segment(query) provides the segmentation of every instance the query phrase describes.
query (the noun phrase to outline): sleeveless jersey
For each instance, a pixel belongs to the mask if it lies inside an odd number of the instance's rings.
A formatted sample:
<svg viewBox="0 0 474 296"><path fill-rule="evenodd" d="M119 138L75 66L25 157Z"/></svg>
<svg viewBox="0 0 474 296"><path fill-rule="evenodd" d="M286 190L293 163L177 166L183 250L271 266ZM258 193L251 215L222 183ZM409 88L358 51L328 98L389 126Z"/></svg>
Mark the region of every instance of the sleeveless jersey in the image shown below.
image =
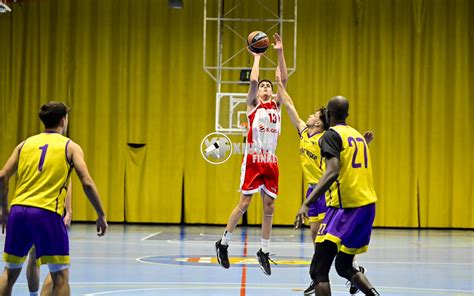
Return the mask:
<svg viewBox="0 0 474 296"><path fill-rule="evenodd" d="M281 111L274 100L271 100L267 102L260 101L254 109L248 113L248 118L249 128L247 136L247 142L251 150L247 152L275 154L277 143L281 128Z"/></svg>
<svg viewBox="0 0 474 296"><path fill-rule="evenodd" d="M326 202L328 206L342 208L350 208L361 207L370 204L375 203L377 199L373 184L372 170L368 146L363 136L355 129L347 125L339 125L329 128L337 133L342 141L342 149L340 152L340 163L341 167L338 179L334 182L326 193ZM325 155L324 146L323 142L323 155ZM324 137L329 136L327 131Z"/></svg>
<svg viewBox="0 0 474 296"><path fill-rule="evenodd" d="M26 139L19 152L18 177L17 186L14 198L11 204L37 207L54 212L62 216L64 209L64 203L67 187L72 169L72 164L67 158L67 146L71 140L57 133L42 133Z"/></svg>
<svg viewBox="0 0 474 296"><path fill-rule="evenodd" d="M325 132L322 132L309 136L307 127L301 132L300 139L300 155L301 163L306 183L313 185L318 183L320 178L321 178L324 170L324 163L322 159L319 141Z"/></svg>

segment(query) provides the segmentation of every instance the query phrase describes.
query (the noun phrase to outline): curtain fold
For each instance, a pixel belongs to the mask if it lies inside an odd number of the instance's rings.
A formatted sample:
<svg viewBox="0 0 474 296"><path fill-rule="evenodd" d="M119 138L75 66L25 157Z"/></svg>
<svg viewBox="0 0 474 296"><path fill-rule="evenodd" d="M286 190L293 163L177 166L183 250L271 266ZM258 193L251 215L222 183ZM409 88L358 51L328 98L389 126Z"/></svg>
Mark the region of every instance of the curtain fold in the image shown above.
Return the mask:
<svg viewBox="0 0 474 296"><path fill-rule="evenodd" d="M213 166L201 157L200 144L204 136L214 130L216 83L203 71L203 1L187 1L181 10L169 9L167 1L138 0L100 1L43 0L26 2L22 5L11 3L13 12L0 15L0 164L4 164L16 144L42 129L37 113L42 104L51 100L62 100L71 106L69 136L82 146L90 172L96 182L110 221L225 224L239 197L241 155L235 155L225 164ZM474 4L468 0L353 0L298 0L297 71L289 78L288 89L303 120L335 95L345 95L350 101L349 123L361 131L374 130L376 137L370 145L376 191L379 196L375 226L474 228L474 157L472 153L474 62ZM283 123L277 151L280 167L280 194L276 202L274 223L290 225L302 200L303 186L299 157L299 138L283 108ZM94 221L96 216L76 178L73 193L74 219ZM261 198L256 194L247 215L249 224L260 224L262 219ZM131 166L131 152L126 143L146 144L146 155L137 167ZM237 31L246 36L248 32L268 28L268 24L237 24ZM223 45L224 56L229 57L245 44L238 39ZM207 57L215 60L217 38L208 32ZM229 66L251 65L252 59L243 50ZM293 51L290 31L286 30L283 39L288 62ZM245 6L243 10L264 16L265 10ZM247 86L234 85L228 91L247 92ZM275 62L276 56L270 47L266 55ZM274 72L262 72L262 77L273 78ZM233 142L242 142L242 136L230 136ZM271 8L275 1L264 0ZM216 1L207 3L216 9ZM226 0L229 9L235 3ZM285 14L293 8L285 6ZM239 16L235 10L229 16Z"/></svg>

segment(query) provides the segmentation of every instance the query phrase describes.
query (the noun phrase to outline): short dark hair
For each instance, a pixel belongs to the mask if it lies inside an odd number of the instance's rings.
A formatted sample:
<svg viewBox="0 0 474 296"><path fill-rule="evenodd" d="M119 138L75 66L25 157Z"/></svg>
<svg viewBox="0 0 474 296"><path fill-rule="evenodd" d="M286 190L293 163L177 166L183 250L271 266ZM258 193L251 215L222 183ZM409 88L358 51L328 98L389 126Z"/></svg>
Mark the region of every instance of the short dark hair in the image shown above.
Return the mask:
<svg viewBox="0 0 474 296"><path fill-rule="evenodd" d="M259 87L261 83L266 82L270 83L272 91L273 89L273 85L271 81L267 79L263 79L258 82L258 87Z"/></svg>
<svg viewBox="0 0 474 296"><path fill-rule="evenodd" d="M322 122L323 124L323 128L324 130L328 130L329 129L329 125L326 119L326 114L327 110L324 106L315 112L320 112L320 114L319 118Z"/></svg>
<svg viewBox="0 0 474 296"><path fill-rule="evenodd" d="M69 113L70 109L65 103L53 101L43 105L40 109L39 116L46 128L54 128L59 126L61 119Z"/></svg>

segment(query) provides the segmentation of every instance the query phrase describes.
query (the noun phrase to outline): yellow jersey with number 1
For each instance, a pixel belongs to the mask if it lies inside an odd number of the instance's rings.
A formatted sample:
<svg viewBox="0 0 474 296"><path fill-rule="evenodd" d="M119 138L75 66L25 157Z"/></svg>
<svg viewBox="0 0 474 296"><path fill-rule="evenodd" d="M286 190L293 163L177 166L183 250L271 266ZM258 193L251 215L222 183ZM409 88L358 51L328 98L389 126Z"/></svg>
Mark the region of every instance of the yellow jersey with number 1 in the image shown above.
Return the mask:
<svg viewBox="0 0 474 296"><path fill-rule="evenodd" d="M37 207L57 213L62 216L64 211L64 203L66 195L67 187L73 167L72 162L67 159L67 148L71 140L58 133L49 133L45 132L31 137L25 140L20 150L19 155L17 187L11 205L19 205Z"/></svg>

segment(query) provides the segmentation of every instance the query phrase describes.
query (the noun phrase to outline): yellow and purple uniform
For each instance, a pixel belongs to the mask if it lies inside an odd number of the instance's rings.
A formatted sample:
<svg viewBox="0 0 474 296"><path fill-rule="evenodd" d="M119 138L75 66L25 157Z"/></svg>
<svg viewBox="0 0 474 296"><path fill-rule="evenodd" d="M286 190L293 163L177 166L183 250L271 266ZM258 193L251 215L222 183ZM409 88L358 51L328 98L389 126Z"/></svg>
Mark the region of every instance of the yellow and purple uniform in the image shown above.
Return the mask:
<svg viewBox="0 0 474 296"><path fill-rule="evenodd" d="M5 243L4 260L11 263L23 263L30 248L35 245L37 259L42 263L69 264L69 247L67 231L62 219L67 187L73 167L71 161L67 159L67 148L71 140L57 133L41 133L25 140L20 150L17 177L17 185L10 212Z"/></svg>
<svg viewBox="0 0 474 296"><path fill-rule="evenodd" d="M324 169L324 163L322 159L319 142L324 133L325 132L321 132L311 135L308 134L308 129L306 128L300 132L300 153L301 163L304 175L305 181L309 186L306 195L307 198L316 186L322 176ZM326 210L326 203L324 194L317 198L316 202L310 205L308 213L309 218L309 222L315 222L322 221L324 218Z"/></svg>
<svg viewBox="0 0 474 296"><path fill-rule="evenodd" d="M356 254L365 252L369 244L372 226L375 216L375 203L377 199L373 185L372 170L368 146L363 136L355 129L347 125L338 125L332 127L326 132L321 141L321 154L328 159L336 156L340 161L340 169L338 178L326 193L326 203L328 207L327 213L318 233L316 242L331 241L337 244L340 250L349 254Z"/></svg>

